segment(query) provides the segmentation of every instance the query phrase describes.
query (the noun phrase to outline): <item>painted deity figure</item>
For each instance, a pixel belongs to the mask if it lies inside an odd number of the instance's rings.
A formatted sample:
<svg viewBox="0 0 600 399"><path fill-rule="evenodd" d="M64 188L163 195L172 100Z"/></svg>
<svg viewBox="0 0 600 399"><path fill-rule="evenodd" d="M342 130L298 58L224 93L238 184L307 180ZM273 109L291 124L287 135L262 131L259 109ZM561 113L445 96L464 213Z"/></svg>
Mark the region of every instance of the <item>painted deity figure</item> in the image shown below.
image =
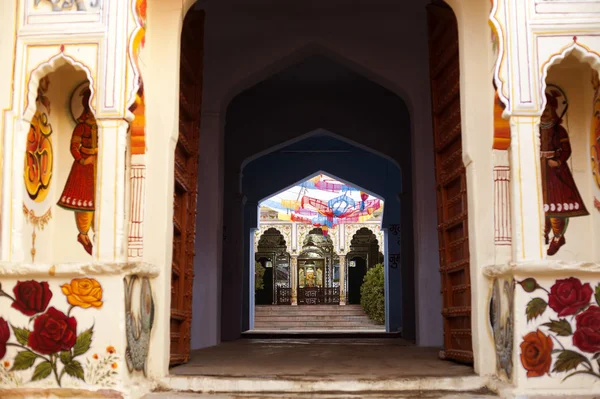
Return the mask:
<svg viewBox="0 0 600 399"><path fill-rule="evenodd" d="M70 143L70 151L74 159L73 164L58 205L65 209L74 211L77 228L79 232L77 240L91 256L93 246L88 234L90 229L93 228L95 205L95 188L97 148L97 125L96 120L89 106L91 92L89 88L85 88L80 94L83 108L81 115L76 120L77 124L73 131Z"/></svg>
<svg viewBox="0 0 600 399"><path fill-rule="evenodd" d="M567 163L571 155L571 148L568 133L561 124L562 120L557 111L560 98L565 96L559 91L553 89L546 93L547 104L541 117L540 131L541 145L541 165L543 196L545 217L545 225L544 234L546 245L550 244L546 252L550 256L555 255L566 242L565 235L570 218L589 215ZM550 230L554 235L550 241Z"/></svg>

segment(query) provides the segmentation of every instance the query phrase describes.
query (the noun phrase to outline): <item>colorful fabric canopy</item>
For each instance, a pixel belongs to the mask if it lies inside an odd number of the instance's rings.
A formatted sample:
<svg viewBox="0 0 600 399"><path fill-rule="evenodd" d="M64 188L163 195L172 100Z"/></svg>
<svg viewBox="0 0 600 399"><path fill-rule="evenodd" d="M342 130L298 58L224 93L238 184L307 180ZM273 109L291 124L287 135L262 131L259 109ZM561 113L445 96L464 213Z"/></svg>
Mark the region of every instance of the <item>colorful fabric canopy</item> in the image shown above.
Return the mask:
<svg viewBox="0 0 600 399"><path fill-rule="evenodd" d="M278 219L288 221L310 224L316 227L323 227L325 232L341 223L359 223L380 216L383 209L383 201L346 184L335 180L325 175L319 175L272 197L262 202L260 206L277 212Z"/></svg>

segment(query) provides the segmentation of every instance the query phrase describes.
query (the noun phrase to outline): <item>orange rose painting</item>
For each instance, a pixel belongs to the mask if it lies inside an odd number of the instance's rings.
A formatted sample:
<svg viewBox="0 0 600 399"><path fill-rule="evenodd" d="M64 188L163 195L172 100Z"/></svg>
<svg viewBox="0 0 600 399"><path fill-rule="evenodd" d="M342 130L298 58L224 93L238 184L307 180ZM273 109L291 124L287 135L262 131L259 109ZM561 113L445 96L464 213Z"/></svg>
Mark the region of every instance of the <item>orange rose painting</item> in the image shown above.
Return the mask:
<svg viewBox="0 0 600 399"><path fill-rule="evenodd" d="M68 303L74 306L78 306L86 309L92 307L97 308L101 308L103 304L102 299L103 290L99 282L94 279L84 278L80 278L74 279L68 284L65 284L61 286L62 293L67 296Z"/></svg>
<svg viewBox="0 0 600 399"><path fill-rule="evenodd" d="M521 352L520 358L523 366L527 371L527 377L540 377L549 372L552 361L552 356L553 343L551 337L547 336L539 330L528 333L523 339L523 341L520 346Z"/></svg>

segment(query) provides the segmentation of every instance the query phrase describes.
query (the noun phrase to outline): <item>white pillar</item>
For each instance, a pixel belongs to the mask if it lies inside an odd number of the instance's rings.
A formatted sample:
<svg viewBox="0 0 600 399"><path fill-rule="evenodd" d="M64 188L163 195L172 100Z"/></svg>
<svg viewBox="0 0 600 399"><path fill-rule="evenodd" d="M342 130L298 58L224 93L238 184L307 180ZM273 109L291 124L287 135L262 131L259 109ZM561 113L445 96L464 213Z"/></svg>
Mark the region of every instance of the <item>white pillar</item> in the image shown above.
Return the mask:
<svg viewBox="0 0 600 399"><path fill-rule="evenodd" d="M97 119L98 133L98 155L96 169L96 197L94 235L94 258L99 261L121 261L126 259L125 206L125 174L128 122L123 119Z"/></svg>
<svg viewBox="0 0 600 399"><path fill-rule="evenodd" d="M346 255L339 255L339 265L340 269L339 274L340 299L340 305L346 305L346 291L345 287L346 287L345 281L346 277L345 275L346 263Z"/></svg>
<svg viewBox="0 0 600 399"><path fill-rule="evenodd" d="M538 260L543 258L542 228L544 223L540 171L539 146L539 117L531 116L512 116L510 120L511 134L511 147L510 151L511 175L510 181L512 210L512 257L514 262Z"/></svg>
<svg viewBox="0 0 600 399"><path fill-rule="evenodd" d="M297 276L298 272L297 268L298 264L298 256L296 255L291 255L291 274L292 296L291 301L293 306L297 305L297 289L298 285Z"/></svg>

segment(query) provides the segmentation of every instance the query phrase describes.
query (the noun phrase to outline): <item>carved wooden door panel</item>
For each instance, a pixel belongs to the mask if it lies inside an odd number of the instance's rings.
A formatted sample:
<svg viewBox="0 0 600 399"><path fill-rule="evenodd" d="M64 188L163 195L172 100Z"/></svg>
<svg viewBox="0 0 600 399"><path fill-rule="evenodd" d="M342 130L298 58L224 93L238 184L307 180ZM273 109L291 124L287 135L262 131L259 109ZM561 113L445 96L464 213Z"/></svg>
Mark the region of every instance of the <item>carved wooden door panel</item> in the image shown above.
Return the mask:
<svg viewBox="0 0 600 399"><path fill-rule="evenodd" d="M198 157L202 86L202 72L204 12L191 10L185 18L181 41L180 91L179 124L179 136L175 151L175 175L173 227L174 231L171 285L170 354L170 365L188 362L190 354L192 306L192 296L194 272L193 268L196 219Z"/></svg>
<svg viewBox="0 0 600 399"><path fill-rule="evenodd" d="M444 358L469 363L473 361L471 329L471 293L469 259L466 173L462 158L458 35L457 22L452 10L445 4L437 2L428 6L430 70L437 200L439 252L444 324L444 350L440 356Z"/></svg>

